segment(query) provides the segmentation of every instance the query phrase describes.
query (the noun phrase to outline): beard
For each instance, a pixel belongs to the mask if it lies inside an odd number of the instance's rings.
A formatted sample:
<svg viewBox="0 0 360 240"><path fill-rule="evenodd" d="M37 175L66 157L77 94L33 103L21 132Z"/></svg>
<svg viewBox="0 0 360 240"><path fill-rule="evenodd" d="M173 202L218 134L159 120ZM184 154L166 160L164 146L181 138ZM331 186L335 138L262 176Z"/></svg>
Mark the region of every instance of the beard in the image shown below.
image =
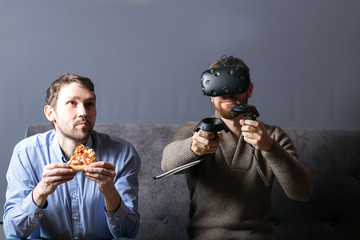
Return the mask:
<svg viewBox="0 0 360 240"><path fill-rule="evenodd" d="M61 123L56 125L56 131L65 137L74 141L83 143L87 141L90 136L93 129L94 124L92 124L86 119L82 119L84 120L79 120L75 122L71 125L72 124L67 124ZM82 127L78 127L77 125L82 122L86 122L86 125Z"/></svg>
<svg viewBox="0 0 360 240"><path fill-rule="evenodd" d="M240 115L239 113L231 113L229 112L234 105L239 104L247 104L247 96L244 101L240 101L240 100L230 96L228 97L223 97L219 100L215 102L214 100L213 104L215 109L221 118L228 119L233 119ZM223 101L228 101L230 100L234 102L233 104L226 104L226 106L224 108L222 105Z"/></svg>
<svg viewBox="0 0 360 240"><path fill-rule="evenodd" d="M228 109L228 110L223 108L217 109L217 111L220 117L226 119L230 119L228 120L233 119L237 117L240 114L235 112L233 113L228 112L230 111L232 106Z"/></svg>

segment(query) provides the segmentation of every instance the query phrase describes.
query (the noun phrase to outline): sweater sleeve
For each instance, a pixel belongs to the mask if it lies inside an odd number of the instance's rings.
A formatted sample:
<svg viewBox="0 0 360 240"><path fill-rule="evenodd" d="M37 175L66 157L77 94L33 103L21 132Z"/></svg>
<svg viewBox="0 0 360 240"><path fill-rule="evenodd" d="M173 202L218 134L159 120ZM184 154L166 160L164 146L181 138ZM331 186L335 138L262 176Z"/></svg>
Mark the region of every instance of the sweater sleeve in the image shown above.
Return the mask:
<svg viewBox="0 0 360 240"><path fill-rule="evenodd" d="M277 127L275 131L271 134L274 140L273 144L271 148L268 152L262 152L262 154L265 158L270 164L273 172L286 194L289 198L300 201L305 201L309 200L312 194L313 190L313 178L311 173L302 163L299 159L298 155L296 151L295 147L290 138L282 129Z"/></svg>
<svg viewBox="0 0 360 240"><path fill-rule="evenodd" d="M197 155L190 149L192 141L192 135L193 137L195 123L191 122L186 123L176 132L171 141L163 150L161 166L163 171L165 172L180 166L191 162L196 160L200 157Z"/></svg>

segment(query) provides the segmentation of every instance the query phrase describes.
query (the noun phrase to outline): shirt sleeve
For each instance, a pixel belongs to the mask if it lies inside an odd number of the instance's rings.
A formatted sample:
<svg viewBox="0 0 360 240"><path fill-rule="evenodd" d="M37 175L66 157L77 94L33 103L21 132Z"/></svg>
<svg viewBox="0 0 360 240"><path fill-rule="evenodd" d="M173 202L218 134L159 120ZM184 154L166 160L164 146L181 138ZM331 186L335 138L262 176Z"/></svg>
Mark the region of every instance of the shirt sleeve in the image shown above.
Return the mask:
<svg viewBox="0 0 360 240"><path fill-rule="evenodd" d="M45 208L38 208L33 201L32 195L32 191L34 187L30 179L30 175L25 166L26 166L23 161L25 156L18 154L15 150L10 162L6 178L7 178L8 185L6 193L6 202L4 208L4 218L3 216L4 232L7 238L11 237L26 238L31 235L38 225L41 219L45 214Z"/></svg>
<svg viewBox="0 0 360 240"><path fill-rule="evenodd" d="M114 181L115 186L121 197L121 203L119 208L114 212L106 212L107 222L110 230L115 238L126 237L135 238L139 228L139 219L140 217L138 211L138 191L139 187L138 176L141 165L140 159L135 149L129 144L128 145L118 159L117 174Z"/></svg>

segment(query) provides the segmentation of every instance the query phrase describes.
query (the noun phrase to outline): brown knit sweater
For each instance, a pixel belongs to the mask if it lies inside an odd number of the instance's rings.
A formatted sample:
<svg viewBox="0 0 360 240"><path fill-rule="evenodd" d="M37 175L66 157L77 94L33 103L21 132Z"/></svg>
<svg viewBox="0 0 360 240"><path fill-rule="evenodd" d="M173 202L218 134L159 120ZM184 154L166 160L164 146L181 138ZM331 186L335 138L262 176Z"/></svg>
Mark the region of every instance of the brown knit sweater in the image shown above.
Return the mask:
<svg viewBox="0 0 360 240"><path fill-rule="evenodd" d="M203 240L235 239L260 240L271 239L271 225L268 218L271 210L271 188L266 187L256 168L252 155L252 148L242 138L237 142L230 133L223 133L223 140L215 154L205 156L205 160L198 165L188 169L186 173L186 177L191 199L190 208L190 223L187 230L190 239ZM255 154L259 165L271 185L275 176L289 198L302 201L308 200L312 194L313 186L312 175L299 160L294 146L291 140L281 128L265 125L270 136L275 140L270 150L266 153L255 149ZM162 169L166 171L204 157L195 155L190 148L195 122L188 122L178 130L171 142L163 149Z"/></svg>

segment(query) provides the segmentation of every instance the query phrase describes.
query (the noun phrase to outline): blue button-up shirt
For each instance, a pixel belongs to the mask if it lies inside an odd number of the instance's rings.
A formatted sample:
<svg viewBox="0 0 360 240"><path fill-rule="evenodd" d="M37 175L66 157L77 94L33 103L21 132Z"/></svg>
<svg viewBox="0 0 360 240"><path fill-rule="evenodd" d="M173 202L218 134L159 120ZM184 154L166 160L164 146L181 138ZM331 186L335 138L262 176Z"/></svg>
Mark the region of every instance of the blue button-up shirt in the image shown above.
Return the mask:
<svg viewBox="0 0 360 240"><path fill-rule="evenodd" d="M94 149L99 160L110 162L116 166L116 176L114 180L114 184L120 195L122 200L120 207L114 212L109 212L105 210L104 198L98 188L98 184L84 177L83 172L78 172L73 180L58 186L54 193L48 196L46 207L40 208L34 204L32 197L32 191L42 178L43 167L54 162L67 162L58 143L55 130L51 130L45 133L26 138L16 145L10 163L6 178L8 183L6 194L6 202L4 208L3 224L6 237L31 238L62 239L112 239L124 236L134 238L137 233L139 226L138 201L138 175L141 163L137 153L130 143L121 139L114 138L104 134L93 131L87 145Z"/></svg>

